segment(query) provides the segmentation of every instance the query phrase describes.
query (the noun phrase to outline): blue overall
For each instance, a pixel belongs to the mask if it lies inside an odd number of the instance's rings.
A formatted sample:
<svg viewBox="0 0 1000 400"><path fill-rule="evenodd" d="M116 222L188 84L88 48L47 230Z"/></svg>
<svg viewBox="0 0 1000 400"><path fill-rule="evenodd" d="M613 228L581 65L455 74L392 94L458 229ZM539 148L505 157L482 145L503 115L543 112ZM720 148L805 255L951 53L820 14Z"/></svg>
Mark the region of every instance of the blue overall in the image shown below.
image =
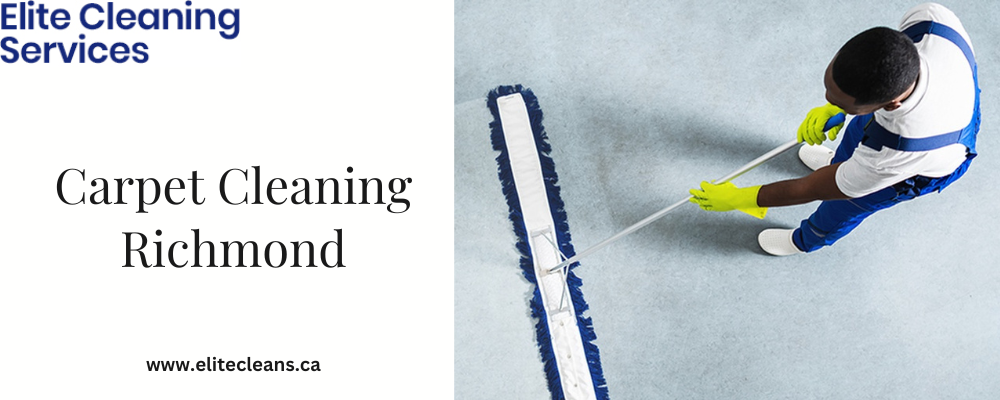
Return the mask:
<svg viewBox="0 0 1000 400"><path fill-rule="evenodd" d="M975 103L972 121L963 129L926 138L915 139L905 138L890 132L876 122L871 114L856 117L849 124L831 164L842 162L850 158L857 147L863 145L878 150L887 147L901 151L927 151L957 143L965 145L968 149L967 159L952 174L938 178L931 178L918 175L865 196L846 200L823 201L817 210L795 230L792 237L795 245L801 250L810 252L832 244L855 228L866 218L875 212L934 191L939 192L963 175L976 155L975 144L980 122L979 92L976 63L971 49L960 34L947 26L929 21L923 21L903 31L915 42L921 41L926 33L938 35L952 42L963 51L972 69L975 88Z"/></svg>

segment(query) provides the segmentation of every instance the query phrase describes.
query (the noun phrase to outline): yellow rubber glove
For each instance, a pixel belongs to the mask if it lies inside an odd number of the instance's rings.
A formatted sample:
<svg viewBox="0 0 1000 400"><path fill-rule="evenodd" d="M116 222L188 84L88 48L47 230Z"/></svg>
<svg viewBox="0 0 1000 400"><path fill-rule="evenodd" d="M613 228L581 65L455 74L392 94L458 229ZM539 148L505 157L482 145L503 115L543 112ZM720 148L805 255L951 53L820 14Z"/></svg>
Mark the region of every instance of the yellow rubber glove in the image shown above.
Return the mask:
<svg viewBox="0 0 1000 400"><path fill-rule="evenodd" d="M720 212L738 210L760 219L765 217L767 208L757 206L757 196L761 185L744 188L739 188L730 182L718 185L705 181L700 184L701 189L691 189L689 193L693 196L690 201L698 205L702 210Z"/></svg>
<svg viewBox="0 0 1000 400"><path fill-rule="evenodd" d="M804 141L811 145L816 145L820 144L825 140L827 135L831 141L836 139L838 133L844 124L842 123L833 127L826 132L824 136L824 127L830 118L845 112L837 106L828 103L826 105L814 108L808 112L807 116L800 126L797 132L797 139L800 143Z"/></svg>

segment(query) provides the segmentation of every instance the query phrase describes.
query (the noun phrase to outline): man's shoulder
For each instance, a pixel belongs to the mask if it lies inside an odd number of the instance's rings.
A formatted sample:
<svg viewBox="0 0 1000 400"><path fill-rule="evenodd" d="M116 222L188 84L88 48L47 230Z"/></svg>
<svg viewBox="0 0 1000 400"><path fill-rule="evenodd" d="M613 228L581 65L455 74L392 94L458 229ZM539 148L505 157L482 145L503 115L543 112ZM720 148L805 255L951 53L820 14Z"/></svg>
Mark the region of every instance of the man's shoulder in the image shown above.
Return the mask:
<svg viewBox="0 0 1000 400"><path fill-rule="evenodd" d="M909 22L914 22L926 20L931 20L942 23L949 22L959 22L958 18L956 14L946 7L937 3L928 2L917 5L908 10L903 16L901 25L906 24Z"/></svg>
<svg viewBox="0 0 1000 400"><path fill-rule="evenodd" d="M957 15L949 9L941 4L929 2L917 5L906 12L901 21L899 27L901 31L913 25L922 21L931 21L945 25L957 31L964 37L966 41L969 41L969 37Z"/></svg>

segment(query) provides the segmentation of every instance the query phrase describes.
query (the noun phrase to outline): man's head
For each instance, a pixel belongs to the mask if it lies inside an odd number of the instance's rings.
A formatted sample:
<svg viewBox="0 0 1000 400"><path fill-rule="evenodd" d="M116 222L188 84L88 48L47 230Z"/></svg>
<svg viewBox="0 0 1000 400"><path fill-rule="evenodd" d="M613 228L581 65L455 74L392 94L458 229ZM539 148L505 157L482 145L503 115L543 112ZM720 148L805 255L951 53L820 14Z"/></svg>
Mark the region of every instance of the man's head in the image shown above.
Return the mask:
<svg viewBox="0 0 1000 400"><path fill-rule="evenodd" d="M899 107L901 102L913 91L919 73L920 65L918 53L911 39L899 31L883 27L877 27L858 34L847 42L834 57L826 71L824 80L827 100L850 114L866 114L882 108L892 111Z"/></svg>

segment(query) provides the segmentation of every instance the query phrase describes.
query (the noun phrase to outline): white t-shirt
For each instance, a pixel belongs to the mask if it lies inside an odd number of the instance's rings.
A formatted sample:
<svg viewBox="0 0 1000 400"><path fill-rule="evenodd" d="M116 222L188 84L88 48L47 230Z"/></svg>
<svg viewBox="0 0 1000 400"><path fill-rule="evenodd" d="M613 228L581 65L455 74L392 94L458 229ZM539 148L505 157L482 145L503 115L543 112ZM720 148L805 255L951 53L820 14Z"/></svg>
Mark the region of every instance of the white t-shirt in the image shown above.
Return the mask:
<svg viewBox="0 0 1000 400"><path fill-rule="evenodd" d="M963 53L955 44L938 35L926 35L916 45L921 61L919 77L914 91L898 109L891 111L879 110L874 113L875 120L887 130L907 138L923 138L951 132L965 128L972 119L975 97L975 89L971 67ZM885 147L877 151L863 145L858 146L851 158L842 163L836 172L836 182L841 192L850 197L857 198L880 190L916 175L931 177L942 177L950 174L965 161L967 149L963 144L954 144L928 151L901 151ZM899 28L903 30L919 22L929 20L943 24L956 31L972 46L968 34L955 14L940 4L926 3L912 8L905 15Z"/></svg>

